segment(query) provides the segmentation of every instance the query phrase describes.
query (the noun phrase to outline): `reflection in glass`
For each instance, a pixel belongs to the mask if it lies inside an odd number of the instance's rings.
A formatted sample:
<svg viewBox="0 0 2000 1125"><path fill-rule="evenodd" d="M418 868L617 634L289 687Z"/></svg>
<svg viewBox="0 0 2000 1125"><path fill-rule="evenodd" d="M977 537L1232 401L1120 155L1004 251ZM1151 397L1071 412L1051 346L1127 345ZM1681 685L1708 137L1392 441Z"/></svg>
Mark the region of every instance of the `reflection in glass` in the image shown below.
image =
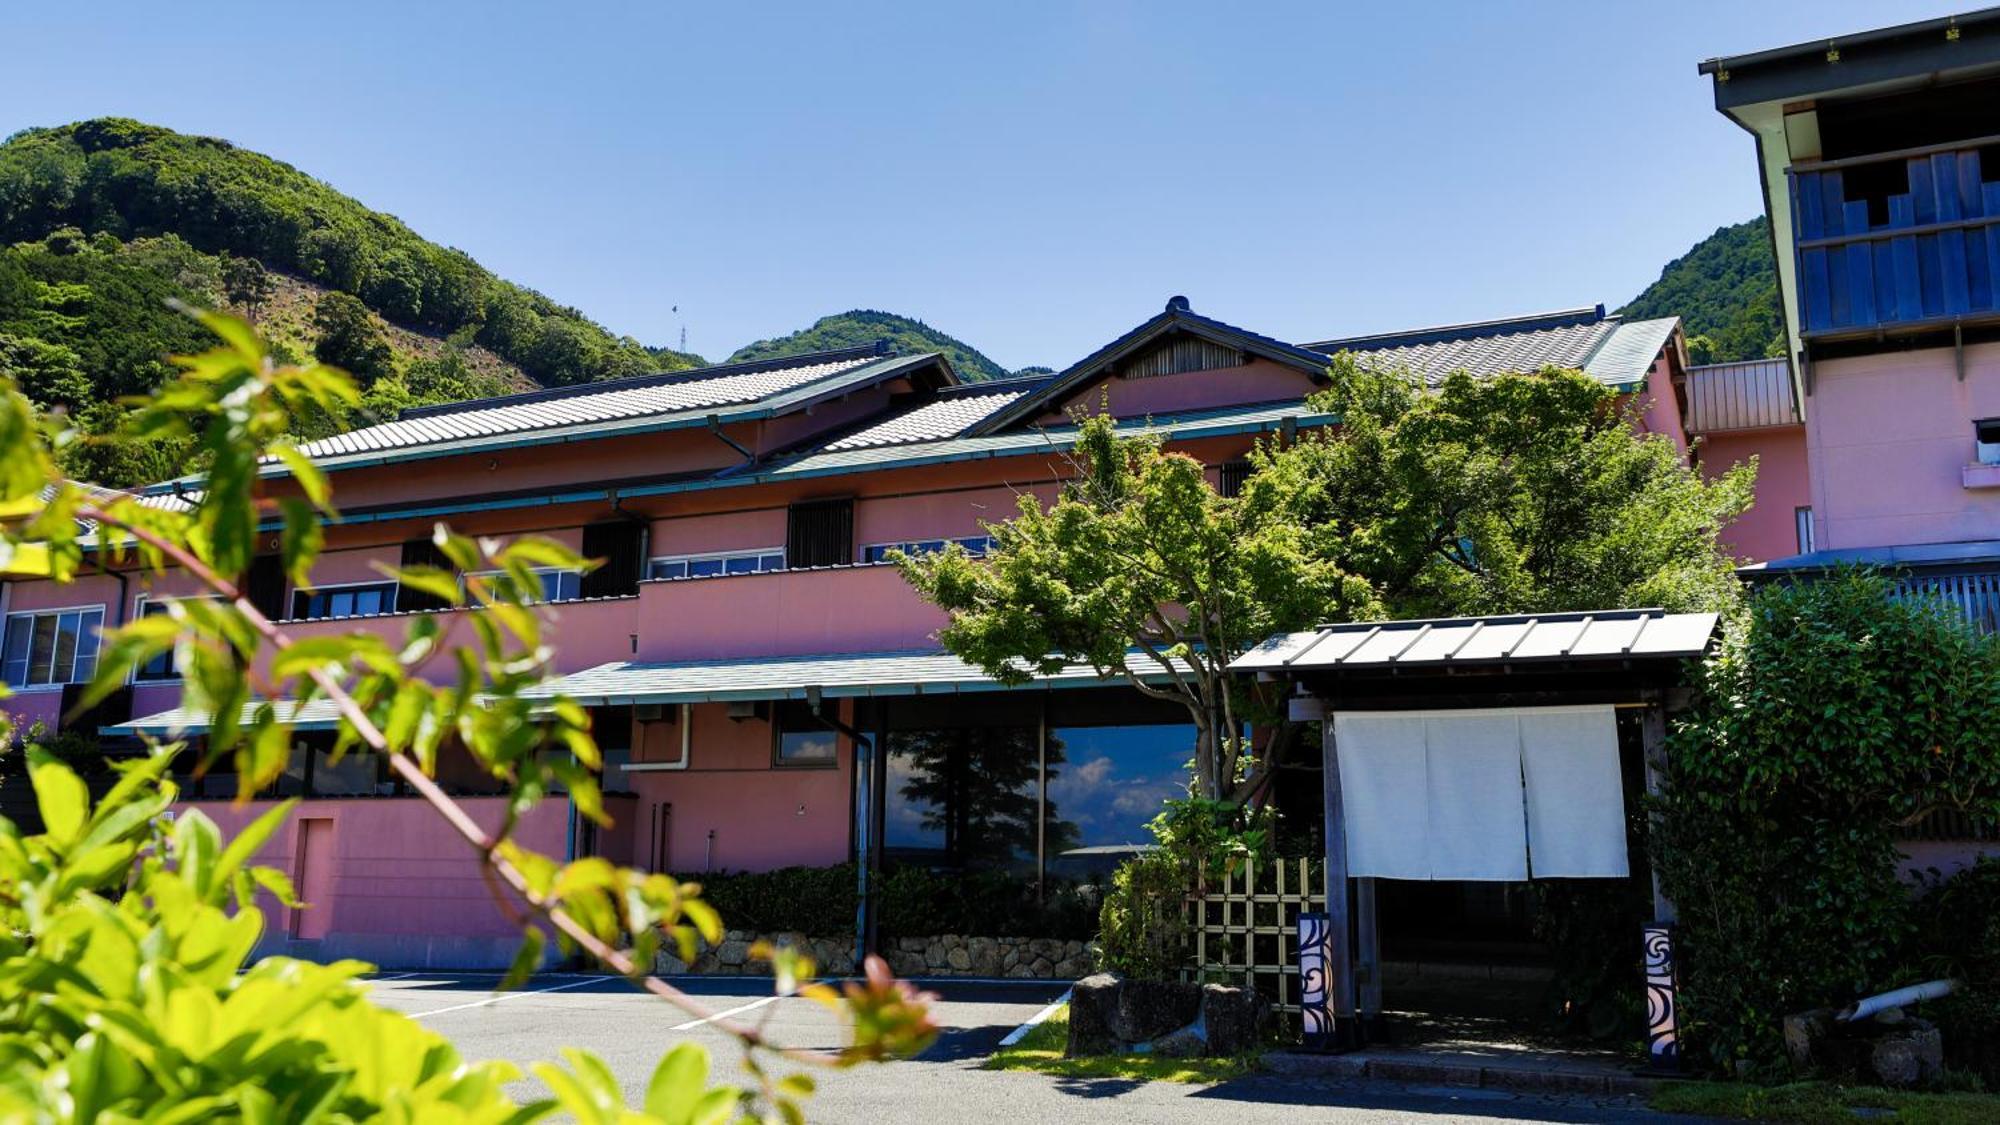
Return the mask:
<svg viewBox="0 0 2000 1125"><path fill-rule="evenodd" d="M382 761L374 752L364 749L351 749L335 763L329 748L315 748L311 787L315 796L369 796L393 793L395 784L382 776Z"/></svg>
<svg viewBox="0 0 2000 1125"><path fill-rule="evenodd" d="M1147 825L1161 810L1164 801L1187 796L1196 731L1191 724L1053 728L1049 733L1048 815L1052 821L1048 836L1048 874L1055 877L1082 878L1103 875L1154 842ZM1061 830L1055 825L1059 809Z"/></svg>
<svg viewBox="0 0 2000 1125"><path fill-rule="evenodd" d="M889 799L884 834L885 847L906 853L925 853L930 859L973 867L1013 869L1033 873L1036 854L1036 813L1039 800L1039 756L1034 728L994 727L895 732L890 735L886 755Z"/></svg>

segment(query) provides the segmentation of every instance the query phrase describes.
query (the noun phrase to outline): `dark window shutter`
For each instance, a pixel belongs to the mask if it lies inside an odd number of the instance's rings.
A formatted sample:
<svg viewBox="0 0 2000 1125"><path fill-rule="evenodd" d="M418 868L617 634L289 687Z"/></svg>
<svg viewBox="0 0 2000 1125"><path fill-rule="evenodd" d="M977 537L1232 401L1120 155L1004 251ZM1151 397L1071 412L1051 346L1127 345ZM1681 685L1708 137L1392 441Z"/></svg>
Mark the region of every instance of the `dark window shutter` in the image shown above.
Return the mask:
<svg viewBox="0 0 2000 1125"><path fill-rule="evenodd" d="M401 547L399 565L403 567L429 566L448 571L454 570L453 565L430 537L405 541ZM447 608L448 602L434 595L405 586L398 586L395 609L402 612L430 612Z"/></svg>
<svg viewBox="0 0 2000 1125"><path fill-rule="evenodd" d="M1222 463L1218 468L1219 476L1218 493L1224 497L1234 497L1240 495L1245 482L1252 471L1252 464L1244 459Z"/></svg>
<svg viewBox="0 0 2000 1125"><path fill-rule="evenodd" d="M789 510L787 549L787 569L842 565L853 563L853 500L845 498L793 504Z"/></svg>
<svg viewBox="0 0 2000 1125"><path fill-rule="evenodd" d="M89 684L83 683L71 683L63 686L61 703L62 715L61 726L63 730L75 732L93 741L100 737L99 728L132 720L132 689L128 686L117 688L93 705L79 712L77 709Z"/></svg>
<svg viewBox="0 0 2000 1125"><path fill-rule="evenodd" d="M636 595L643 570L647 525L633 520L617 520L587 525L582 530L581 554L588 559L602 560L602 565L582 576L579 596L587 598Z"/></svg>
<svg viewBox="0 0 2000 1125"><path fill-rule="evenodd" d="M254 608L272 621L284 617L286 578L281 557L277 555L262 555L254 559L243 581L243 592Z"/></svg>

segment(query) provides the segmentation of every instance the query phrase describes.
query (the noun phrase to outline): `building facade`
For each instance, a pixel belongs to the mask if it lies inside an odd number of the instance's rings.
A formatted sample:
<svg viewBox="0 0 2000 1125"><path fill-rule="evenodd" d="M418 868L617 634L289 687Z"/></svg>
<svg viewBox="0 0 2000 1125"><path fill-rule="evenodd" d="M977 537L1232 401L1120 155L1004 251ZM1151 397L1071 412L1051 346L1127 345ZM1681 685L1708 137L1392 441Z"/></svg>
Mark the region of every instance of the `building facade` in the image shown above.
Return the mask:
<svg viewBox="0 0 2000 1125"><path fill-rule="evenodd" d="M1071 408L1106 408L1126 426L1152 426L1232 491L1254 441L1337 423L1308 404L1337 349L1430 376L1576 366L1636 402L1641 425L1689 449L1690 382L1677 320L1626 322L1601 309L1295 346L1198 315L1180 300L1056 376L965 384L942 356L855 349L615 381L407 411L401 418L314 443L305 450L331 477L342 512L307 588L289 588L273 560L252 570L249 593L297 635L365 630L398 636L416 612L463 618L384 578L379 567L435 561L428 542L435 523L480 536L548 535L606 564L593 572L542 574L561 689L593 709L614 828L582 825L562 801L545 802L522 828L527 843L553 855L597 854L648 869L693 873L859 862L1002 868L1030 880L1095 880L1150 840L1143 826L1183 786L1194 734L1181 712L1078 669L1007 689L939 650L940 613L916 597L885 556L958 544L978 555L1024 493L1048 502L1070 472ZM313 909L282 913L272 943L306 955L366 957L384 965L474 967L505 963L518 934L491 902L472 857L368 755L330 758L332 715L305 707L292 763L267 798L305 798L265 860L291 870ZM110 571L67 584L4 584L9 709L56 727L95 663L94 627L116 625L194 591L189 582ZM207 717L183 710L171 659L140 670L125 694L75 721L108 737L200 735ZM234 828L269 804L232 805L236 779L216 773L189 785L187 802ZM439 776L479 818L498 820L494 786L465 761L446 759ZM157 503L175 503L192 481L153 488ZM270 467L272 490L291 487L279 465Z"/></svg>

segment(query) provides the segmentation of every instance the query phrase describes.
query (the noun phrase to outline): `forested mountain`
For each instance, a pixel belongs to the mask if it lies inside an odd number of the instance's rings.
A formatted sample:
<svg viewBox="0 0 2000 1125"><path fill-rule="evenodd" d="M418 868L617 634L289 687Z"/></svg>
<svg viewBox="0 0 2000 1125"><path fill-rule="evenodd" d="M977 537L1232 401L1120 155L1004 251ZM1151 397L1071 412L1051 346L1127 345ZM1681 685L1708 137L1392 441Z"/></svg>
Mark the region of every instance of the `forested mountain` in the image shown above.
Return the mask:
<svg viewBox="0 0 2000 1125"><path fill-rule="evenodd" d="M401 223L274 159L219 141L113 117L18 133L0 145L0 366L43 408L69 411L92 433L109 433L127 408L116 400L155 388L170 372L165 356L207 344L206 332L167 307L170 300L236 312L252 319L283 355L319 357L352 370L366 390L366 409L356 418L322 420L325 431L391 414L401 406L694 366L699 358L645 348L532 291L494 276L466 254L428 242ZM115 449L88 443L69 452L68 472L125 486L185 471L177 447Z"/></svg>
<svg viewBox="0 0 2000 1125"><path fill-rule="evenodd" d="M729 360L742 361L867 345L885 337L894 349L907 352L932 351L944 354L965 381L1005 378L1010 373L978 350L917 320L875 310L854 310L821 318L810 327L783 337L758 341L737 350Z"/></svg>
<svg viewBox="0 0 2000 1125"><path fill-rule="evenodd" d="M1781 356L1787 350L1767 221L1763 216L1719 230L1667 265L1659 278L1621 311L1634 318L1682 316L1689 339L1690 356L1696 364Z"/></svg>

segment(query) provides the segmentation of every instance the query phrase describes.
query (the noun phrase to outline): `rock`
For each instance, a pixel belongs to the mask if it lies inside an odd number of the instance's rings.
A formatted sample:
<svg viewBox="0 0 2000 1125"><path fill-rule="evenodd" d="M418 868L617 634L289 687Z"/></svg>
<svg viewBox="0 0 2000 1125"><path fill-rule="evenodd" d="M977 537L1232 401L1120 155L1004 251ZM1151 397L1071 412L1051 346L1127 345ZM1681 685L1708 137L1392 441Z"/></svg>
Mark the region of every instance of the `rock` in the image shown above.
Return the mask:
<svg viewBox="0 0 2000 1125"><path fill-rule="evenodd" d="M1044 957L1036 957L1030 965L1030 975L1036 978L1047 979L1053 977L1053 964Z"/></svg>
<svg viewBox="0 0 2000 1125"><path fill-rule="evenodd" d="M1129 1043L1147 1042L1195 1022L1201 1011L1201 986L1189 983L1148 981L1127 981L1121 989L1111 1025L1115 1035Z"/></svg>
<svg viewBox="0 0 2000 1125"><path fill-rule="evenodd" d="M1207 1044L1201 1024L1197 1022L1160 1036L1142 1047L1143 1053L1173 1058L1197 1058L1212 1053Z"/></svg>
<svg viewBox="0 0 2000 1125"><path fill-rule="evenodd" d="M1782 1023L1783 1036L1787 1055L1794 1067L1802 1071L1810 1069L1821 1052L1821 1045L1832 1030L1832 1010L1821 1008L1786 1016Z"/></svg>
<svg viewBox="0 0 2000 1125"><path fill-rule="evenodd" d="M1006 969L1004 975L1009 978L1026 979L1032 978L1031 968L1027 965L1016 963Z"/></svg>
<svg viewBox="0 0 2000 1125"><path fill-rule="evenodd" d="M1905 1022L1909 1018L1906 1012L1900 1008L1887 1008L1875 1014L1872 1018L1874 1023L1884 1026L1896 1026Z"/></svg>
<svg viewBox="0 0 2000 1125"><path fill-rule="evenodd" d="M967 950L970 961L970 971L975 975L989 977L998 976L1002 969L1002 956L999 943L989 938L973 938L968 944Z"/></svg>
<svg viewBox="0 0 2000 1125"><path fill-rule="evenodd" d="M716 960L723 966L738 967L745 965L748 959L749 942L732 938L723 942L715 951Z"/></svg>
<svg viewBox="0 0 2000 1125"><path fill-rule="evenodd" d="M928 946L924 948L923 953L925 960L933 967L941 969L945 967L948 948L944 941L934 937Z"/></svg>
<svg viewBox="0 0 2000 1125"><path fill-rule="evenodd" d="M1069 1014L1069 1036L1065 1054L1071 1057L1109 1054L1122 1049L1122 1045L1111 1029L1123 981L1117 974L1100 973L1078 981L1071 991Z"/></svg>
<svg viewBox="0 0 2000 1125"><path fill-rule="evenodd" d="M1268 1005L1254 990L1212 984L1202 988L1199 1024L1204 1033L1206 1055L1224 1057L1246 1053L1257 1046L1268 1014Z"/></svg>
<svg viewBox="0 0 2000 1125"><path fill-rule="evenodd" d="M970 970L972 963L970 952L963 946L950 948L946 956L946 962L953 971L963 972Z"/></svg>
<svg viewBox="0 0 2000 1125"><path fill-rule="evenodd" d="M1897 1030L1876 1040L1869 1057L1869 1068L1876 1078L1886 1086L1905 1089L1931 1086L1938 1083L1943 1073L1943 1053L1942 1038L1936 1028L1925 1021L1912 1019Z"/></svg>

